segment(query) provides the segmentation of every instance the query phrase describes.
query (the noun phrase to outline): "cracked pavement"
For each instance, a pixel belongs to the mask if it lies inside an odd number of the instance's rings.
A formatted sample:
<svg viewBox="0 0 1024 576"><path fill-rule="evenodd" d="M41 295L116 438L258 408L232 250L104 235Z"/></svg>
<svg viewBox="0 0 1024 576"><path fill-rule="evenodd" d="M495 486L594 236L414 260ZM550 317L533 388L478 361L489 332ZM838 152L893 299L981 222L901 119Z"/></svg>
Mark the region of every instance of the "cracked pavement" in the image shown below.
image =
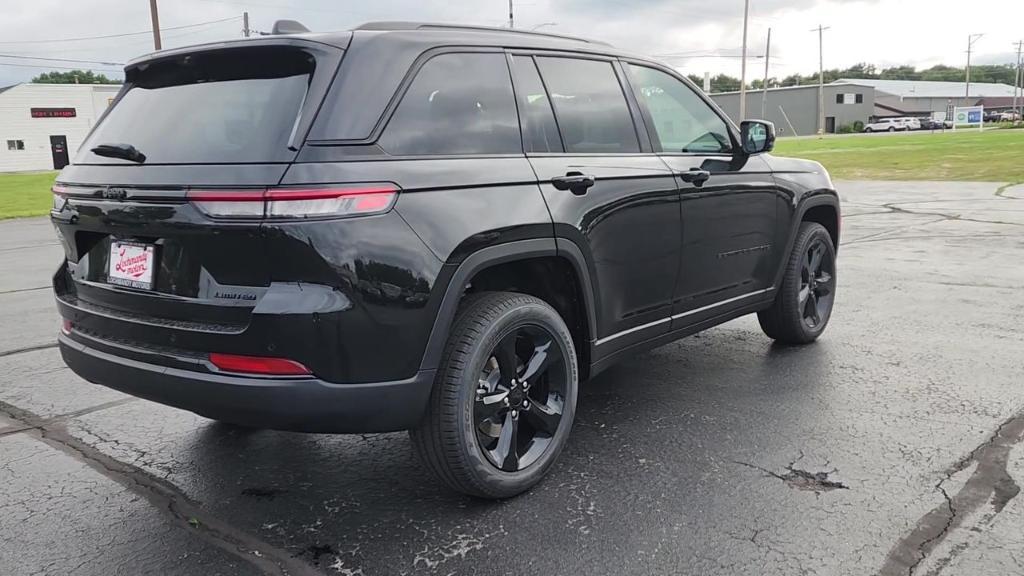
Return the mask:
<svg viewBox="0 0 1024 576"><path fill-rule="evenodd" d="M836 307L829 329L818 343L801 349L773 346L750 316L627 360L583 386L571 442L545 482L519 499L496 503L471 500L444 490L416 463L404 434L329 436L238 429L85 383L65 369L53 344L59 324L47 283L62 254L46 219L0 222L0 458L0 575L213 574L343 574L347 575L498 574L919 575L976 576L1024 573L1024 351L1024 187L994 183L838 182L845 208Z"/></svg>

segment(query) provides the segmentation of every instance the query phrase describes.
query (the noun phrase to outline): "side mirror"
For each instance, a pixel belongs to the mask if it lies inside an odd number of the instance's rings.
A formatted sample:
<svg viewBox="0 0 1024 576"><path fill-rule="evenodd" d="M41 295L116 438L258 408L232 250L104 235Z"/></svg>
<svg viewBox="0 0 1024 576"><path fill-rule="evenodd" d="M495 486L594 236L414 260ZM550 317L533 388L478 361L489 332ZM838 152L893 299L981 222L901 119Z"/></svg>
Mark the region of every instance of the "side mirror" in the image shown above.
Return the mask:
<svg viewBox="0 0 1024 576"><path fill-rule="evenodd" d="M745 153L750 154L754 154L771 151L774 147L776 137L774 123L761 120L746 120L741 122L740 126L742 147Z"/></svg>

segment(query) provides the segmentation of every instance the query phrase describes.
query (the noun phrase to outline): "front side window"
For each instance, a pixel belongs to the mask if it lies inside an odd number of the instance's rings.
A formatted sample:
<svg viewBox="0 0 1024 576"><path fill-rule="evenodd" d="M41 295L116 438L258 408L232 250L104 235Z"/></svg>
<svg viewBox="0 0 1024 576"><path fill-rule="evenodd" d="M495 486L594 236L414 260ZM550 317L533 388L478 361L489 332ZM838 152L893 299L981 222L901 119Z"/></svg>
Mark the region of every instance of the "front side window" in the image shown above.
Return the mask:
<svg viewBox="0 0 1024 576"><path fill-rule="evenodd" d="M522 154L522 147L518 117L505 54L497 53L449 53L435 56L424 64L410 85L378 143L388 153L398 155L502 154Z"/></svg>
<svg viewBox="0 0 1024 576"><path fill-rule="evenodd" d="M655 134L651 135L655 142L660 145L663 152L702 153L723 153L731 151L732 145L728 125L698 95L681 81L666 73L646 66L628 65L638 100L645 104L651 118Z"/></svg>
<svg viewBox="0 0 1024 576"><path fill-rule="evenodd" d="M538 57L536 61L552 102L566 153L636 153L640 151L639 142L625 96L611 63L603 61L556 57Z"/></svg>
<svg viewBox="0 0 1024 576"><path fill-rule="evenodd" d="M7 140L7 146L8 150L23 150L25 149L23 140Z"/></svg>

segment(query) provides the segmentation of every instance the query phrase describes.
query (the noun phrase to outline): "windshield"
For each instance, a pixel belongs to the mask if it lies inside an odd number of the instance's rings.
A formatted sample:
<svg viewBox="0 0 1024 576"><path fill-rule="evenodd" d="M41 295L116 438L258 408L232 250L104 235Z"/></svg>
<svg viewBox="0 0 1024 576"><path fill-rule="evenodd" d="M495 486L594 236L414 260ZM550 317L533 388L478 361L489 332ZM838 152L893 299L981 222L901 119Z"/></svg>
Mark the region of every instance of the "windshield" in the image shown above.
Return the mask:
<svg viewBox="0 0 1024 576"><path fill-rule="evenodd" d="M299 49L263 48L194 54L152 64L129 74L124 93L83 145L75 162L79 164L131 163L127 159L95 154L92 150L106 146L131 146L145 157L145 164L206 163L244 163L290 161L294 155L288 144L308 88L314 65L313 57Z"/></svg>

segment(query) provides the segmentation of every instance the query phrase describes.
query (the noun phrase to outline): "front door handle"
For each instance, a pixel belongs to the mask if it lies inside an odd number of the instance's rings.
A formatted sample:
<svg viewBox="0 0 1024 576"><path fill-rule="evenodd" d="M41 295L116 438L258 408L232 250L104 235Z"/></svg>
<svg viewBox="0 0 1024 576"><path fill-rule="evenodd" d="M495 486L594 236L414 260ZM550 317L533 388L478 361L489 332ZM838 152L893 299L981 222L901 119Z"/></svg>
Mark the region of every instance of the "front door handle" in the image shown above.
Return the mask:
<svg viewBox="0 0 1024 576"><path fill-rule="evenodd" d="M582 195L586 194L588 189L594 185L596 178L592 175L587 175L577 171L570 171L564 176L552 177L551 182L554 187L559 190L568 190L577 195Z"/></svg>
<svg viewBox="0 0 1024 576"><path fill-rule="evenodd" d="M694 168L687 171L678 173L679 177L685 182L694 184L697 187L701 187L706 181L710 179L711 175L709 171Z"/></svg>

